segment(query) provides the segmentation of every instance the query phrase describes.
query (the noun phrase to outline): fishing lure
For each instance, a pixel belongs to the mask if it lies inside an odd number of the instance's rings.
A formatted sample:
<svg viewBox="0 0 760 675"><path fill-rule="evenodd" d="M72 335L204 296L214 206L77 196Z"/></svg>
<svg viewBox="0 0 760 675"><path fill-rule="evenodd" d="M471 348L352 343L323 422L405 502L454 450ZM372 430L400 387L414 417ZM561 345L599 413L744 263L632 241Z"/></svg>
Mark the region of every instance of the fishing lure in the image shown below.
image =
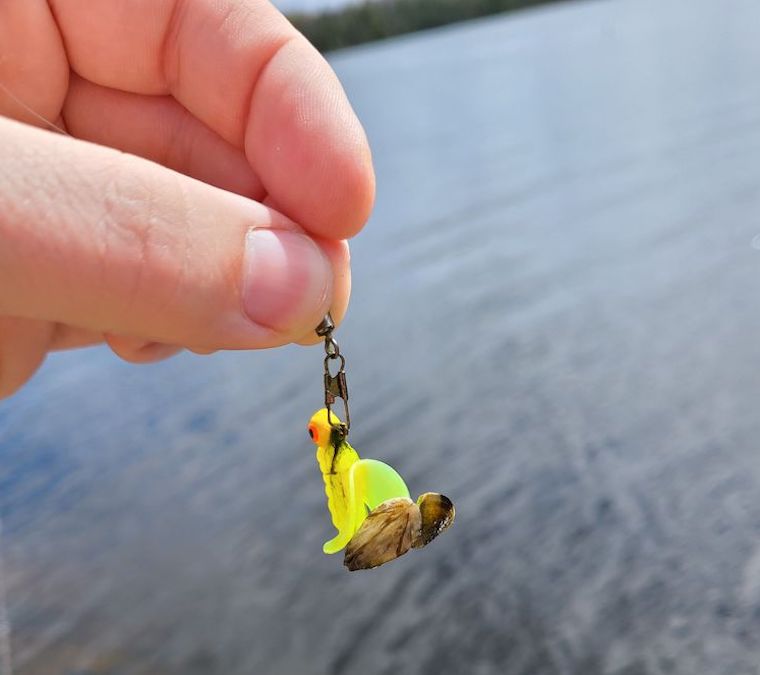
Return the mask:
<svg viewBox="0 0 760 675"><path fill-rule="evenodd" d="M425 546L453 522L455 515L454 505L446 496L436 493L424 493L414 502L402 477L389 465L375 459L361 459L347 439L350 426L350 419L344 357L332 335L335 327L329 313L315 332L325 340L324 377L325 407L314 413L308 424L308 432L316 447L316 457L324 481L328 509L338 534L322 546L325 554L334 554L345 548L344 565L351 571L376 567L405 554L408 550ZM342 399L346 422L341 421L332 409L337 397ZM337 373L331 374L330 363L339 361Z"/></svg>

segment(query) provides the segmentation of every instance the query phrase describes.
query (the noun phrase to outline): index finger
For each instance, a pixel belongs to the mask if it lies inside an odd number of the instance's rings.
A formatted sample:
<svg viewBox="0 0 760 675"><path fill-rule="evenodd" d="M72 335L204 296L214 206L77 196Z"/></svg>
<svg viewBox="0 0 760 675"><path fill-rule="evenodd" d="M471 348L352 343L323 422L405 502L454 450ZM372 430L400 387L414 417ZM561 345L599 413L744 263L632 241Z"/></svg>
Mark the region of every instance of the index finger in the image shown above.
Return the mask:
<svg viewBox="0 0 760 675"><path fill-rule="evenodd" d="M356 233L368 218L374 198L374 179L367 139L334 72L323 58L267 0L114 0L94 3L89 0L50 0L72 68L82 77L103 86L145 94L171 94L194 115L228 141L242 148L269 196L269 203L316 235L342 239Z"/></svg>

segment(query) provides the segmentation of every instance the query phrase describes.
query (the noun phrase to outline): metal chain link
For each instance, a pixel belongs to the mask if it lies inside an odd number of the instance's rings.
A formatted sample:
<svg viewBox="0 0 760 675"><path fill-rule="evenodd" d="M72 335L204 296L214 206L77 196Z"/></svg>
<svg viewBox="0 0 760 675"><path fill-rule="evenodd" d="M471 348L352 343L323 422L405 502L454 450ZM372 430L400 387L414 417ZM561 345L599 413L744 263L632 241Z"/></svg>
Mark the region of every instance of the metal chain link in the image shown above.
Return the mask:
<svg viewBox="0 0 760 675"><path fill-rule="evenodd" d="M334 428L338 430L342 438L346 437L350 429L350 417L348 399L348 392L345 369L346 360L340 351L339 345L332 335L335 325L329 313L324 318L316 330L317 335L324 338L324 347L326 355L324 359L324 380L325 404L328 414L328 423ZM337 398L342 398L345 415L345 422L333 421L332 407ZM339 371L333 375L330 370L330 361L339 361Z"/></svg>

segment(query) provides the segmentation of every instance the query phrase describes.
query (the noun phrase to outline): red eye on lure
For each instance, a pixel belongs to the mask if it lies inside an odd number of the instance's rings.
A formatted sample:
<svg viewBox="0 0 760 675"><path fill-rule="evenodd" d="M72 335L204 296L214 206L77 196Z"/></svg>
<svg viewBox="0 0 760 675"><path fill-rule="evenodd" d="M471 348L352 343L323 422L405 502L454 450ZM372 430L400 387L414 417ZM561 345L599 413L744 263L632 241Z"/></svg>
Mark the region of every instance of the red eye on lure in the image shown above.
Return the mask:
<svg viewBox="0 0 760 675"><path fill-rule="evenodd" d="M345 548L344 564L350 571L376 567L402 555L412 548L422 548L453 522L455 515L454 505L446 496L436 493L424 493L414 502L402 477L389 465L375 459L362 459L347 440L350 424L345 366L345 360L332 334L335 327L329 313L317 329L317 334L325 339L324 379L325 407L314 413L307 427L309 435L317 448L316 457L324 482L328 508L338 534L322 546L325 554L333 554ZM331 409L337 398L342 398L346 421L342 422ZM340 361L337 374L331 374L330 363Z"/></svg>

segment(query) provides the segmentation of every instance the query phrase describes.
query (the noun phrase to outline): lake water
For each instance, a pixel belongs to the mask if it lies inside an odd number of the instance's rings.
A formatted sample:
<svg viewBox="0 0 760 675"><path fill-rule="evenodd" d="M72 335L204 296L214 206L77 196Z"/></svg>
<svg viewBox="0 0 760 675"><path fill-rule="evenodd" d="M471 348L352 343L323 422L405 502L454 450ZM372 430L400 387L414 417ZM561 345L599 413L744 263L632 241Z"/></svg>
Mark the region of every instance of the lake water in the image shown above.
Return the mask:
<svg viewBox="0 0 760 675"><path fill-rule="evenodd" d="M441 675L743 675L760 673L760 16L757 0L618 1L569 4L468 24L335 54L333 62L372 138L380 193L371 226L353 243L354 295L348 319L337 335L347 358L353 417L352 441L361 453L390 461L407 478L413 493L439 489L456 501L458 521L434 544L373 572L349 574L320 547L332 535L321 482L304 424L321 399L321 348L181 357L153 367L130 367L103 350L55 355L25 391L0 405L0 505L4 528L2 551L16 675Z"/></svg>

